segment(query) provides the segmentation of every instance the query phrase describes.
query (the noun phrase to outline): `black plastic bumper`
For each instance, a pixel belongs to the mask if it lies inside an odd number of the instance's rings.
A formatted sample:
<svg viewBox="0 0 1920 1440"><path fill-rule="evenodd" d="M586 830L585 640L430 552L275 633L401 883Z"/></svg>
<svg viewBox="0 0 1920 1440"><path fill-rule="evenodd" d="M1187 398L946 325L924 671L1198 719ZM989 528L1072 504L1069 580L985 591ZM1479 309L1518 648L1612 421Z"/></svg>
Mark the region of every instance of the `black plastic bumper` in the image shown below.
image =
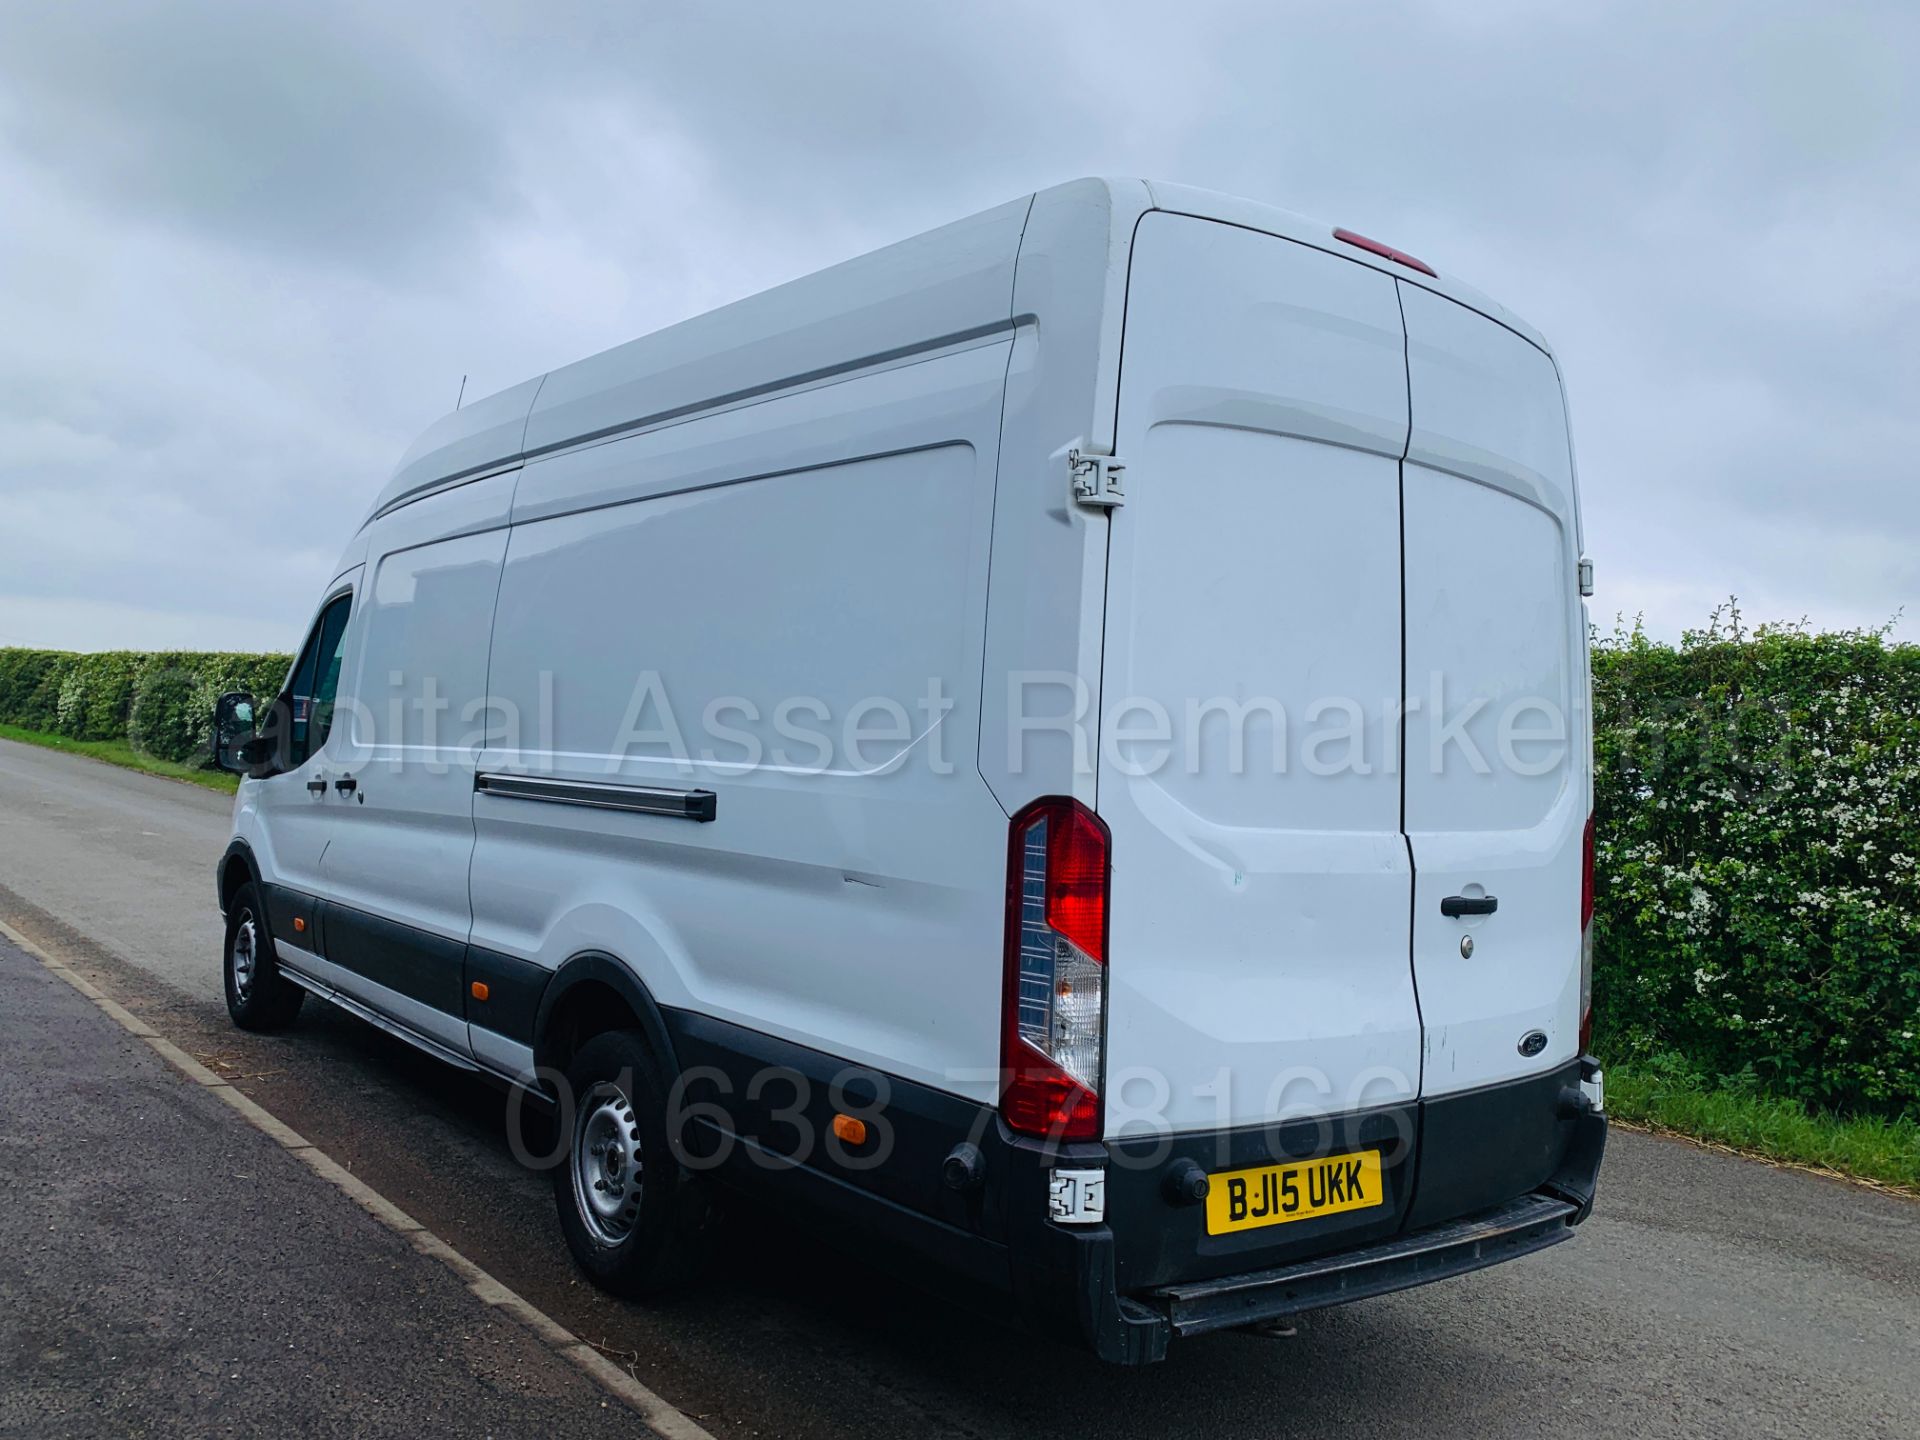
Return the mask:
<svg viewBox="0 0 1920 1440"><path fill-rule="evenodd" d="M1571 1237L1577 1205L1543 1194L1532 1194L1483 1215L1438 1226L1358 1250L1267 1271L1163 1289L1148 1298L1148 1306L1162 1315L1172 1334L1183 1337L1273 1319L1371 1297L1457 1275L1544 1249Z"/></svg>
<svg viewBox="0 0 1920 1440"><path fill-rule="evenodd" d="M1576 1083L1560 1089L1554 1102L1555 1134L1550 1167L1534 1170L1521 1193L1482 1191L1470 1213L1443 1213L1387 1236L1245 1272L1177 1279L1125 1294L1116 1282L1116 1238L1106 1226L1070 1235L1051 1225L1052 1262L1032 1271L1072 1297L1073 1318L1090 1347L1103 1359L1122 1364L1150 1363L1164 1357L1170 1339L1266 1321L1380 1295L1469 1272L1564 1242L1591 1212L1608 1131L1605 1115L1589 1108L1576 1082L1595 1073L1589 1059L1569 1070ZM1458 1113L1472 1116L1496 1104L1512 1112L1517 1086L1462 1099ZM1436 1190L1445 1197L1468 1193L1438 1154L1429 1154L1426 1164L1447 1182ZM1484 1155L1459 1156L1471 1173L1483 1173ZM1418 1216L1417 1203L1403 1213Z"/></svg>
<svg viewBox="0 0 1920 1440"><path fill-rule="evenodd" d="M886 1255L899 1270L953 1301L1027 1323L1049 1337L1076 1339L1108 1361L1136 1365L1163 1358L1171 1339L1378 1295L1517 1257L1562 1241L1590 1212L1605 1144L1607 1120L1588 1105L1582 1084L1596 1067L1585 1057L1520 1080L1347 1114L1216 1132L1052 1144L1012 1133L993 1110L897 1076L844 1079L844 1060L703 1016L669 1009L664 1022L686 1076L687 1152L723 1180L772 1197L860 1254ZM1259 1229L1210 1234L1204 1205L1178 1177L1371 1149L1382 1156L1383 1203ZM1099 1170L1105 1177L1104 1221L1069 1225L1051 1220L1050 1181L1054 1169ZM843 1158L806 1140L829 1132L842 1090L857 1107L885 1110L887 1149L872 1138ZM798 1091L802 1125L779 1107ZM778 1088L756 1082L766 1073L787 1078Z"/></svg>

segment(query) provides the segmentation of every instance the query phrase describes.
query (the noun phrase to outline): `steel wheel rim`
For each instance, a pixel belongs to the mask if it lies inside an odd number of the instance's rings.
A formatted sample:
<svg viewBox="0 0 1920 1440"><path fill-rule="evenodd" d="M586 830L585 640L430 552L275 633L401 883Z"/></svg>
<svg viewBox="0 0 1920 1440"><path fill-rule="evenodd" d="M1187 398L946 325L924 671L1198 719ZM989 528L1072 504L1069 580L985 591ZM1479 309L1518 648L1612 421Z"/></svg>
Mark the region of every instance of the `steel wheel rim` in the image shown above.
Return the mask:
<svg viewBox="0 0 1920 1440"><path fill-rule="evenodd" d="M232 970L235 995L244 1004L250 997L258 965L258 938L256 925L250 912L243 912L236 929L232 949Z"/></svg>
<svg viewBox="0 0 1920 1440"><path fill-rule="evenodd" d="M582 1098L577 1109L570 1155L570 1166L577 1211L595 1241L606 1246L617 1246L631 1233L639 1213L643 1168L638 1122L628 1098L613 1082L598 1082Z"/></svg>

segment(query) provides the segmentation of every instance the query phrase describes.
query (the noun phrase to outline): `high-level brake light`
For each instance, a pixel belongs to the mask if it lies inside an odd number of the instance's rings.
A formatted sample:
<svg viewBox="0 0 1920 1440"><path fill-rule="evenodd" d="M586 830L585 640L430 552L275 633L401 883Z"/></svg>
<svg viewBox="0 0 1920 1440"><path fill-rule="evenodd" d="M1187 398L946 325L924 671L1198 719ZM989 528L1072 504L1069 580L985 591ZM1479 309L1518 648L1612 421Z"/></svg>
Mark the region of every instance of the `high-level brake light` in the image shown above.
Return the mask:
<svg viewBox="0 0 1920 1440"><path fill-rule="evenodd" d="M1007 889L1001 1112L1009 1127L1017 1132L1059 1140L1097 1139L1101 1128L1099 1090L1104 1062L1105 980L1110 863L1109 836L1104 824L1078 801L1053 796L1030 804L1011 821Z"/></svg>
<svg viewBox="0 0 1920 1440"><path fill-rule="evenodd" d="M1343 228L1337 228L1332 232L1336 239L1437 279L1437 272L1424 262L1402 251L1378 241Z"/></svg>

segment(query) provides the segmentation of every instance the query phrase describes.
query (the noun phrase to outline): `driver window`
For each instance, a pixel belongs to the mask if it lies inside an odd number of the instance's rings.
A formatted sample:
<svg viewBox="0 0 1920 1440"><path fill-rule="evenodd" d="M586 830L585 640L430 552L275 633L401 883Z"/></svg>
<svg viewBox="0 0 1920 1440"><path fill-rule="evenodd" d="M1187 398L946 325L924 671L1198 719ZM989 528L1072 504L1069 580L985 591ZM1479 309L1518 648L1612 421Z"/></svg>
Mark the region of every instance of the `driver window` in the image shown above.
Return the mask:
<svg viewBox="0 0 1920 1440"><path fill-rule="evenodd" d="M332 721L339 680L344 640L350 608L350 595L341 595L327 605L321 615L295 668L289 693L290 711L290 748L287 762L290 768L299 766L324 746Z"/></svg>

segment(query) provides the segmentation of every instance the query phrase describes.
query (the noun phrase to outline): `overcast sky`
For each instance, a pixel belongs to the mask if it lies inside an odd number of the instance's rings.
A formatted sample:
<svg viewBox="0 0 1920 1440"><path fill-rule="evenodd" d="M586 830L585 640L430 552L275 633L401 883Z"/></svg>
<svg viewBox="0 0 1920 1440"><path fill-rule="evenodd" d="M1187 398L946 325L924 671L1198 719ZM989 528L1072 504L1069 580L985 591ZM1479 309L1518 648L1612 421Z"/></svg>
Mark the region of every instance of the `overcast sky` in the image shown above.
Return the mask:
<svg viewBox="0 0 1920 1440"><path fill-rule="evenodd" d="M461 4L16 4L0 7L0 645L291 648L366 505L413 436L456 401L496 389L734 298L1054 182L1085 174L1139 174L1236 192L1383 238L1492 293L1551 337L1569 384L1600 616L1639 611L1669 636L1736 592L1750 617L1875 626L1920 599L1920 6L1805 4L1094 4Z"/></svg>

